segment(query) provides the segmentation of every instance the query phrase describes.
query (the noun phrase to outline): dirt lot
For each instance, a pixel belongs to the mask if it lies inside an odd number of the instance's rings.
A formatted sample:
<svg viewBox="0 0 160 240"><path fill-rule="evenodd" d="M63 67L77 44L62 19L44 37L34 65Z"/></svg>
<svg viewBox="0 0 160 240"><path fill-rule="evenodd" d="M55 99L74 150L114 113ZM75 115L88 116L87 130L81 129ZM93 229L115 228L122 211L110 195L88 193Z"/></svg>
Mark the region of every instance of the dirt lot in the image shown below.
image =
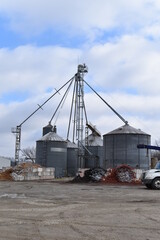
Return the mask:
<svg viewBox="0 0 160 240"><path fill-rule="evenodd" d="M160 191L149 190L142 186L125 186L90 184L77 184L50 182L6 182L0 181L0 240L61 240L77 240L81 239L88 240L93 240L97 239L102 240L145 240L160 239Z"/></svg>

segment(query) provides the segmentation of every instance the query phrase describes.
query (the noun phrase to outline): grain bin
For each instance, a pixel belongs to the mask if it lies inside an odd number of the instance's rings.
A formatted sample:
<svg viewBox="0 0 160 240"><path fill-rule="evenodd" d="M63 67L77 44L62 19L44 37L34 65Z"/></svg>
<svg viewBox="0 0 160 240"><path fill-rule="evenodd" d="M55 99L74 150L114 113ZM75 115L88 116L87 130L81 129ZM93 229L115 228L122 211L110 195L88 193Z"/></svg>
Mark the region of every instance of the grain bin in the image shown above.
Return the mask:
<svg viewBox="0 0 160 240"><path fill-rule="evenodd" d="M51 167L55 168L55 177L62 177L66 176L67 172L67 142L62 138L54 131L55 132L50 132L44 135L41 139L36 142L36 163L41 165L42 166L47 167Z"/></svg>
<svg viewBox="0 0 160 240"><path fill-rule="evenodd" d="M138 149L137 146L139 144L145 144L150 145L151 141L151 136L148 134L127 124L125 124L125 125L104 135L103 137L104 153L104 167L107 168L113 168L117 166L122 164L126 164L131 166L135 168L145 169L149 169L150 163L150 151L147 153L146 149Z"/></svg>
<svg viewBox="0 0 160 240"><path fill-rule="evenodd" d="M88 146L85 147L89 150L87 152L86 150L86 154L85 167L88 168L99 167L103 167L103 141L100 135L98 135L94 132L88 136Z"/></svg>
<svg viewBox="0 0 160 240"><path fill-rule="evenodd" d="M71 177L71 176L75 176L78 171L78 146L74 143L73 143L68 140L67 143L67 175Z"/></svg>

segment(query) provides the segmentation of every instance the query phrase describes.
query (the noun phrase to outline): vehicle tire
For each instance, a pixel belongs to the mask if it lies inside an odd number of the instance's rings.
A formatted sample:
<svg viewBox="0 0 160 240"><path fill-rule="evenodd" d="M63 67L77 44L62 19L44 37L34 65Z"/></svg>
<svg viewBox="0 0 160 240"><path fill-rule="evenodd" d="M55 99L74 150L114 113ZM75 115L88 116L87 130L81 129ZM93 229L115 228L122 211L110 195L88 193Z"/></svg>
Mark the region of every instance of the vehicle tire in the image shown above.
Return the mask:
<svg viewBox="0 0 160 240"><path fill-rule="evenodd" d="M152 188L158 190L160 190L160 178L155 178L152 182Z"/></svg>
<svg viewBox="0 0 160 240"><path fill-rule="evenodd" d="M149 184L144 185L149 189L153 188L152 187L152 186L153 185Z"/></svg>

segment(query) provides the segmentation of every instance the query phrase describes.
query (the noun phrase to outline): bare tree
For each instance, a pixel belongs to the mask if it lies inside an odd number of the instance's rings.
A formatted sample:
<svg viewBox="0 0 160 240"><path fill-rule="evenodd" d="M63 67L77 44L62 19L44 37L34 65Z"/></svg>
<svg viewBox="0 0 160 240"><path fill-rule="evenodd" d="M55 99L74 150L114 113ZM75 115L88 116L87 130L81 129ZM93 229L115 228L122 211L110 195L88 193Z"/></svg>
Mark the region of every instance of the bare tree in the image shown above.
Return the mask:
<svg viewBox="0 0 160 240"><path fill-rule="evenodd" d="M151 152L151 156L154 158L158 158L159 161L160 159L160 151L158 150L152 150ZM156 139L158 140L155 140L155 146L158 146L159 148L160 144L160 139Z"/></svg>
<svg viewBox="0 0 160 240"><path fill-rule="evenodd" d="M24 157L25 161L27 160L31 160L34 164L35 161L36 155L36 148L34 147L29 147L22 150L22 157Z"/></svg>

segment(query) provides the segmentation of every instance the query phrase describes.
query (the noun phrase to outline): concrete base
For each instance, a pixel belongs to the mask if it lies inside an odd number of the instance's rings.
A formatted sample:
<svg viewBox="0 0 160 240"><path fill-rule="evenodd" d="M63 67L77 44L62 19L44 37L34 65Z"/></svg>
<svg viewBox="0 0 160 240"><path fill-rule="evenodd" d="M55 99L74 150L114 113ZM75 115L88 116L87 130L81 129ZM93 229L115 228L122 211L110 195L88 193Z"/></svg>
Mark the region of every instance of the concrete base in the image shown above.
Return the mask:
<svg viewBox="0 0 160 240"><path fill-rule="evenodd" d="M18 174L14 172L12 174L13 180L18 181L24 181L24 180L28 181L33 180L48 180L46 179L50 180L55 178L55 169L53 168L33 168L29 169L25 169L25 171L24 171L20 174Z"/></svg>

